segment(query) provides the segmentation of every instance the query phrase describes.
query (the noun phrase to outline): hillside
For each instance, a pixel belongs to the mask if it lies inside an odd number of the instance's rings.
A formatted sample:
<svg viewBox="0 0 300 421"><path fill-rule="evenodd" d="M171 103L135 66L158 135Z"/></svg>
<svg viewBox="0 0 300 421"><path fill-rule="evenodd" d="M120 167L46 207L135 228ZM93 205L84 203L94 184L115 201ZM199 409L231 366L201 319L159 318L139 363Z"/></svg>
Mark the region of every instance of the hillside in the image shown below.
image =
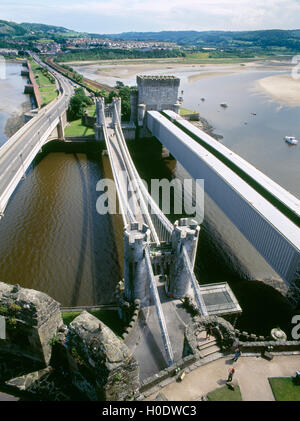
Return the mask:
<svg viewBox="0 0 300 421"><path fill-rule="evenodd" d="M68 37L76 36L78 37L82 36L86 36L86 34L70 30L66 28L57 26L34 23L23 23L19 24L12 22L0 20L0 37L13 39L14 38L35 39L42 38L61 37L61 38Z"/></svg>
<svg viewBox="0 0 300 421"><path fill-rule="evenodd" d="M204 47L216 48L219 51L214 55L220 55L223 51L229 55L233 52L240 56L246 53L249 56L253 56L263 53L269 54L278 53L287 54L296 53L300 52L300 29L290 30L278 30L240 31L172 31L150 32L129 32L117 34L88 34L71 30L64 27L34 23L17 23L0 20L0 46L13 46L14 40L24 39L28 45L27 48L32 48L32 43L42 39L51 39L63 44L66 38L75 37L86 37L103 38L119 40L157 41L174 42L188 50L192 48L196 51L200 51Z"/></svg>
<svg viewBox="0 0 300 421"><path fill-rule="evenodd" d="M23 36L27 34L28 34L28 30L24 27L21 25L17 24L13 22L3 21L5 20L0 20L0 35L1 37L12 36Z"/></svg>
<svg viewBox="0 0 300 421"><path fill-rule="evenodd" d="M186 46L191 45L211 47L248 47L252 46L271 47L284 47L294 49L300 49L300 30L275 30L245 31L205 31L201 32L193 31L172 31L150 32L131 32L116 34L105 34L101 36L114 39L131 40L147 40L173 42Z"/></svg>

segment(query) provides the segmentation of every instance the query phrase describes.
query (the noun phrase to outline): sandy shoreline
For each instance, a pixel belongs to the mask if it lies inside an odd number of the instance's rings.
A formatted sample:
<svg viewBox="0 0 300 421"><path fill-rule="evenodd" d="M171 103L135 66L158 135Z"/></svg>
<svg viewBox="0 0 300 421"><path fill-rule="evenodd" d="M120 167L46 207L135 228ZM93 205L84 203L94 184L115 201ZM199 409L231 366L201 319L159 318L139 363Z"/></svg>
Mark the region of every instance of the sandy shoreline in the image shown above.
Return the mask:
<svg viewBox="0 0 300 421"><path fill-rule="evenodd" d="M152 72L169 75L181 73L186 74L188 82L192 83L203 79L228 75L239 74L242 72L276 72L277 74L260 79L255 82L254 90L261 92L269 96L271 100L275 101L281 104L291 106L300 106L300 80L295 80L286 72L291 72L292 66L288 61L284 62L279 62L275 60L231 63L196 63L190 64L171 61L167 59L149 60L142 59L140 60L128 60L119 64L114 61L100 61L70 62L69 65L73 65L79 72L82 67L82 72L89 71L89 78L101 81L102 76L106 81L106 83L113 84L115 80L129 80L138 74L148 74Z"/></svg>
<svg viewBox="0 0 300 421"><path fill-rule="evenodd" d="M146 64L142 63L140 64L130 64L126 65L122 64L118 65L112 65L111 67L99 68L95 67L94 73L97 77L101 76L106 77L121 78L131 78L137 74L148 73L152 71L165 71L167 75L176 72L187 73L191 73L200 72L196 75L191 75L190 77L197 81L199 78L216 76L227 72L227 68L228 66L228 71L235 72L242 70L247 66L243 67L235 65L220 65L220 70L208 72L212 65L188 65L168 63L165 64L161 63L150 63ZM224 67L226 68L222 71Z"/></svg>
<svg viewBox="0 0 300 421"><path fill-rule="evenodd" d="M266 94L270 97L275 101L283 105L294 106L300 106L300 79L294 80L291 74L285 74L283 75L276 75L265 78L258 80L256 84L258 89Z"/></svg>
<svg viewBox="0 0 300 421"><path fill-rule="evenodd" d="M4 129L4 133L9 137L13 136L25 123L24 114L30 110L32 110L27 101L23 102L25 103L22 103L18 111L16 111L12 114L10 116L7 120Z"/></svg>

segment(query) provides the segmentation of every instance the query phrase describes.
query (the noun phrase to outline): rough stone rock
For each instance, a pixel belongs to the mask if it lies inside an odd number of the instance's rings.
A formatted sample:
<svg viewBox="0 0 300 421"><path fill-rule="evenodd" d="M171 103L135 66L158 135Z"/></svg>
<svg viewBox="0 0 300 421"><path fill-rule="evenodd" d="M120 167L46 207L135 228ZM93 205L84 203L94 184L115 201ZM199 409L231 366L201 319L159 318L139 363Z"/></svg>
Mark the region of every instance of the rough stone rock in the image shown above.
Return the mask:
<svg viewBox="0 0 300 421"><path fill-rule="evenodd" d="M47 377L51 374L53 369L50 366L46 368L35 372L29 373L19 377L6 381L5 384L10 387L16 388L21 391L25 391L31 388L34 384L34 383L38 382L45 377Z"/></svg>
<svg viewBox="0 0 300 421"><path fill-rule="evenodd" d="M91 400L119 401L136 399L139 393L139 367L137 362L125 344L103 323L88 312L84 311L70 323L65 346L67 346L69 365L73 380L73 384Z"/></svg>
<svg viewBox="0 0 300 421"><path fill-rule="evenodd" d="M17 285L11 285L0 282L0 315L5 316L6 326L6 339L0 340L0 352L8 352L11 354L22 356L36 360L48 365L51 357L51 340L55 336L58 329L63 323L60 310L60 304L56 301L46 294L35 290L22 288Z"/></svg>

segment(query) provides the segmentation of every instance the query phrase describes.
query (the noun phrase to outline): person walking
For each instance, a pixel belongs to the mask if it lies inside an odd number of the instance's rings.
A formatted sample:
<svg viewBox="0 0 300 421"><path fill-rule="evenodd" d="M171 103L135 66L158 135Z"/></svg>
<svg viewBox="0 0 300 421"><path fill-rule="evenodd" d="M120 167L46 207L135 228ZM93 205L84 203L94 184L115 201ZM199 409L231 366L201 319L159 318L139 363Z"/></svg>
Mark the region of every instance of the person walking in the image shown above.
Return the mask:
<svg viewBox="0 0 300 421"><path fill-rule="evenodd" d="M235 370L233 366L229 371L229 373L228 377L227 382L231 382L234 374L235 372Z"/></svg>
<svg viewBox="0 0 300 421"><path fill-rule="evenodd" d="M236 348L235 353L233 360L235 362L237 361L241 354L241 352L239 348Z"/></svg>
<svg viewBox="0 0 300 421"><path fill-rule="evenodd" d="M212 331L212 327L210 324L206 329L206 340L210 339L210 338Z"/></svg>

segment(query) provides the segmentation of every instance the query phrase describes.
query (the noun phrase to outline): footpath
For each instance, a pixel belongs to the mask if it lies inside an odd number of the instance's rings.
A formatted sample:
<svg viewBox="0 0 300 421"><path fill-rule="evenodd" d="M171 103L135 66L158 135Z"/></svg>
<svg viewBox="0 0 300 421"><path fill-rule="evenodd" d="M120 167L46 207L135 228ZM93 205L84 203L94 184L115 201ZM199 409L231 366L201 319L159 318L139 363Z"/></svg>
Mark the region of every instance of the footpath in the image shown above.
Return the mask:
<svg viewBox="0 0 300 421"><path fill-rule="evenodd" d="M182 382L173 382L160 390L166 397L169 401L193 401L198 400L203 396L212 391L226 384L228 373L231 367L234 366L235 372L233 380L237 381L239 385L243 401L275 401L268 379L270 377L290 377L295 375L296 370L300 370L300 355L289 355L287 356L275 356L270 362L261 357L255 357L241 356L236 363L232 361L233 356L224 357L200 367L186 374ZM155 400L157 393L147 397L146 401Z"/></svg>

